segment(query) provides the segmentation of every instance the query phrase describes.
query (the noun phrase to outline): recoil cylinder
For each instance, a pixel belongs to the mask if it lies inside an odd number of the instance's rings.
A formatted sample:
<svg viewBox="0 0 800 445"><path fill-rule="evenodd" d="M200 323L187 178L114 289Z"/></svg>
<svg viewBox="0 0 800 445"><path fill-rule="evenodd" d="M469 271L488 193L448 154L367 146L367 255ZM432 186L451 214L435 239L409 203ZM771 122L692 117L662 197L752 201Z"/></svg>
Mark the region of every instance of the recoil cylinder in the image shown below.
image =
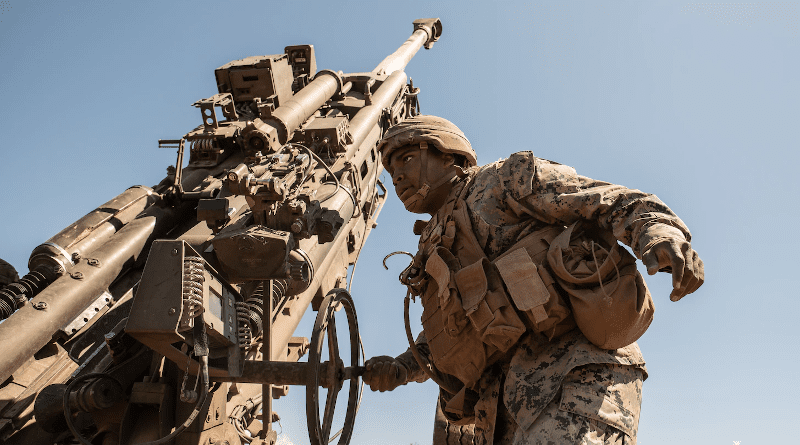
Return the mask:
<svg viewBox="0 0 800 445"><path fill-rule="evenodd" d="M20 308L56 279L58 275L54 273L50 267L44 266L40 266L30 272L17 281L9 284L0 290L0 321L4 320L9 317Z"/></svg>

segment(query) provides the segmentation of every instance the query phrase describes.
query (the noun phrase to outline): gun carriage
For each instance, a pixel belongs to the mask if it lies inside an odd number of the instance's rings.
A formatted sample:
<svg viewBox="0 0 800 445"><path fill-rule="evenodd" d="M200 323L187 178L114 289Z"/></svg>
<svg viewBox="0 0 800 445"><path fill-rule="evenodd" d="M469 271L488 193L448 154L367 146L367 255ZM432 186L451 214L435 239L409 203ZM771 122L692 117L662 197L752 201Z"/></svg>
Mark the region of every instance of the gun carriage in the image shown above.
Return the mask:
<svg viewBox="0 0 800 445"><path fill-rule="evenodd" d="M228 63L214 71L219 93L193 103L201 112L202 124L179 139L159 140L160 146L177 150L176 164L159 185L132 187L75 222L32 251L26 276L0 289L0 337L5 340L0 365L0 441L9 444L81 443L86 444L209 444L274 443L272 400L294 385L305 386L310 443L329 443L337 394L348 385L347 409L338 444L350 443L363 370L354 302L347 290L348 268L353 267L386 199L376 143L388 127L418 113L418 89L408 82L404 68L422 45L429 49L442 33L439 19L415 20L412 37L370 72L345 74L339 71L316 70L313 45L287 46L283 54L250 57ZM348 364L341 357L334 313L344 308L350 343ZM308 306L318 312L310 339L292 336ZM325 405L320 415L320 386L327 389Z"/></svg>

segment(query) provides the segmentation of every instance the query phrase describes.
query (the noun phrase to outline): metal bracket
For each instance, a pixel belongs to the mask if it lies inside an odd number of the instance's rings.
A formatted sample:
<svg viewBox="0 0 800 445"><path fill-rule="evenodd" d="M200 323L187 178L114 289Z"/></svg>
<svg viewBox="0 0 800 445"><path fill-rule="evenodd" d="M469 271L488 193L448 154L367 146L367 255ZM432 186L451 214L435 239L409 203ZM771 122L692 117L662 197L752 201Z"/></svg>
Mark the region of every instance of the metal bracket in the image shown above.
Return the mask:
<svg viewBox="0 0 800 445"><path fill-rule="evenodd" d="M177 157L174 175L174 179L172 189L179 195L183 195L182 180L183 159L184 151L184 139L176 140L165 140L159 139L159 148L177 148Z"/></svg>
<svg viewBox="0 0 800 445"><path fill-rule="evenodd" d="M211 97L199 100L191 105L200 108L205 131L211 132L219 126L216 114L215 107L219 106L222 110L225 118L232 121L238 118L231 93L219 93Z"/></svg>
<svg viewBox="0 0 800 445"><path fill-rule="evenodd" d="M98 314L103 306L107 306L112 300L112 296L109 292L105 291L88 307L72 321L61 330L68 336L73 334L85 326L97 314Z"/></svg>

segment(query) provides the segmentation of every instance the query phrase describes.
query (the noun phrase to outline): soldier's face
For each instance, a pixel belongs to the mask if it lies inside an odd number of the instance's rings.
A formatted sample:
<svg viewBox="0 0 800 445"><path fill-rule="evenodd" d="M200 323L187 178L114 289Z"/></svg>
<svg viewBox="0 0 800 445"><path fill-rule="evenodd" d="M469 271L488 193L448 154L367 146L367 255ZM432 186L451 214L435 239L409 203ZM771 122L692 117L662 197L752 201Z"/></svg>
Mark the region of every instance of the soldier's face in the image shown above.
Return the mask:
<svg viewBox="0 0 800 445"><path fill-rule="evenodd" d="M422 157L419 145L408 145L396 149L391 155L386 169L391 175L396 195L405 204L423 186L423 182L434 183L450 171L454 161L453 156L434 149L428 149L426 166L422 166ZM409 209L418 213L431 213L438 210L438 203L441 193L431 193L424 199L418 211ZM420 174L425 170L425 178Z"/></svg>

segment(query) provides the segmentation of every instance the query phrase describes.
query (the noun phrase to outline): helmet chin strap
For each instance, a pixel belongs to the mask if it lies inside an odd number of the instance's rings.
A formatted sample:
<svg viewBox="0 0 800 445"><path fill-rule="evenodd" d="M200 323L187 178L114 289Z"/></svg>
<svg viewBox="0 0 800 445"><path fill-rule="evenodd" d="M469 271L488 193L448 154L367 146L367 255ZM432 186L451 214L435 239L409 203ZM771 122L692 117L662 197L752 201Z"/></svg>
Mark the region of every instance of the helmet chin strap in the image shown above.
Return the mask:
<svg viewBox="0 0 800 445"><path fill-rule="evenodd" d="M413 213L424 213L422 209L423 200L425 199L430 191L436 189L458 175L460 169L457 168L442 177L432 185L428 184L427 179L428 144L424 141L420 142L421 160L419 182L422 186L416 193L403 202L405 209Z"/></svg>

